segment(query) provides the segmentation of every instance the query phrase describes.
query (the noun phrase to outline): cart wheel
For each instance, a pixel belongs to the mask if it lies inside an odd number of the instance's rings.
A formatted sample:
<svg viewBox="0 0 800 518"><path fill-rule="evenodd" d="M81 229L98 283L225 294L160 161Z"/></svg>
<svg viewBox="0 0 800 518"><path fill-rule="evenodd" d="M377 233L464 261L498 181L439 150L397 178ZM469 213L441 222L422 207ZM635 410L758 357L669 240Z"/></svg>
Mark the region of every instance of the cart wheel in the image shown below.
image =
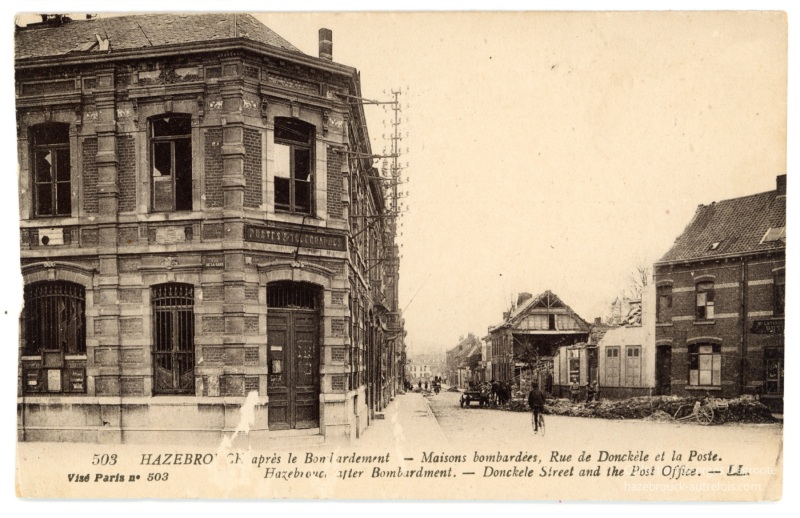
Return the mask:
<svg viewBox="0 0 800 518"><path fill-rule="evenodd" d="M726 410L719 411L717 412L718 424L722 424L726 422L728 418L728 412L729 412L726 408Z"/></svg>
<svg viewBox="0 0 800 518"><path fill-rule="evenodd" d="M697 414L697 421L702 425L709 425L713 421L714 417L714 412L711 407L706 405L699 408Z"/></svg>

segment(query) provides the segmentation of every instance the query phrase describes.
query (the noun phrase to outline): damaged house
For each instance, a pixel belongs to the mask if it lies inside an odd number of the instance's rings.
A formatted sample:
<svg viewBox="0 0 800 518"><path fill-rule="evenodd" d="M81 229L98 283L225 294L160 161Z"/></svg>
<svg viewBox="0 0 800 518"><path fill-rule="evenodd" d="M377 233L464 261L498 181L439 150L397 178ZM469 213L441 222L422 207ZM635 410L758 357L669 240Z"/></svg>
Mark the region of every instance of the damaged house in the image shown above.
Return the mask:
<svg viewBox="0 0 800 518"><path fill-rule="evenodd" d="M19 440L114 442L217 440L237 427L243 403L254 406L250 437L303 436L308 440L355 439L388 402L402 382L403 332L397 303L398 259L384 185L373 167L358 70L332 61L332 32L319 30L319 56L308 56L251 15L211 13L95 17L85 20L43 15L41 22L18 28L15 34L15 74L22 276L25 287L19 346L18 433Z"/></svg>

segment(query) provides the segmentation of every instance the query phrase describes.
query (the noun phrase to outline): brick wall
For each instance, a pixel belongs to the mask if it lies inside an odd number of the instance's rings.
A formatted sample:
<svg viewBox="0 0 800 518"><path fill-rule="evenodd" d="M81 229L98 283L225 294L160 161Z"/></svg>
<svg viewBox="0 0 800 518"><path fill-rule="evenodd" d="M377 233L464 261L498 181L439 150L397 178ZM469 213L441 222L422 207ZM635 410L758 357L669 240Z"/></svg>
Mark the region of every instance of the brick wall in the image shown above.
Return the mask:
<svg viewBox="0 0 800 518"><path fill-rule="evenodd" d="M83 141L82 149L83 161L83 209L86 214L98 214L98 207L97 187L98 179L98 171L96 163L97 147L97 138L88 138Z"/></svg>
<svg viewBox="0 0 800 518"><path fill-rule="evenodd" d="M245 180L244 203L244 207L256 208L260 207L262 203L262 140L260 131L245 127L243 135L245 152L243 168Z"/></svg>
<svg viewBox="0 0 800 518"><path fill-rule="evenodd" d="M329 148L327 151L327 185L328 191L327 193L328 213L331 218L343 218L343 206L342 202L343 186L341 171L342 165L342 155Z"/></svg>
<svg viewBox="0 0 800 518"><path fill-rule="evenodd" d="M120 135L117 139L117 152L119 163L119 187L120 191L119 204L119 212L134 212L136 209L136 175L135 168L136 164L135 141L132 135Z"/></svg>
<svg viewBox="0 0 800 518"><path fill-rule="evenodd" d="M673 300L671 325L656 327L656 340L671 340L671 365L672 393L678 395L695 394L698 390L692 390L689 381L690 344L704 342L721 345L721 386L717 396L732 397L752 391L763 382L765 376L764 367L764 348L783 348L784 338L782 334L760 334L752 332L754 321L773 318L773 269L783 266L783 257L777 257L772 260L751 260L748 266L746 315L742 310L742 281L743 263L739 260L722 263L699 264L665 267L659 267L656 272L655 281L673 280ZM714 298L714 318L704 322L695 319L696 294L695 289L696 280L712 275L715 287ZM746 386L740 385L743 378Z"/></svg>
<svg viewBox="0 0 800 518"><path fill-rule="evenodd" d="M205 137L205 148L204 152L205 162L205 206L208 208L221 208L223 204L222 177L223 173L223 162L221 153L222 137L222 128L207 129Z"/></svg>

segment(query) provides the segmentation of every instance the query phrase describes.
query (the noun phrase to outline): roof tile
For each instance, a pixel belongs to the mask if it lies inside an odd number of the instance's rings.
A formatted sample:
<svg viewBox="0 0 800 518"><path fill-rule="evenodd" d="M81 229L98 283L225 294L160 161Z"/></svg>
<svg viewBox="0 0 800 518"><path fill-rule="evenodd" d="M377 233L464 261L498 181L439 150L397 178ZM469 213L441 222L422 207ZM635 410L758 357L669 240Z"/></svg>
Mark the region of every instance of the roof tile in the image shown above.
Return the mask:
<svg viewBox="0 0 800 518"><path fill-rule="evenodd" d="M236 38L244 38L290 51L301 52L296 47L248 14L218 13L186 14L164 13L109 17L101 17L90 20L75 20L56 27L44 27L18 31L15 38L15 54L17 59L59 56L71 53L96 51L97 36L110 41L110 51L125 50Z"/></svg>
<svg viewBox="0 0 800 518"><path fill-rule="evenodd" d="M699 206L692 220L675 242L671 249L658 261L659 263L710 258L729 255L755 252L765 250L785 248L785 241L760 242L770 228L786 227L786 195L779 195L777 190L736 198Z"/></svg>

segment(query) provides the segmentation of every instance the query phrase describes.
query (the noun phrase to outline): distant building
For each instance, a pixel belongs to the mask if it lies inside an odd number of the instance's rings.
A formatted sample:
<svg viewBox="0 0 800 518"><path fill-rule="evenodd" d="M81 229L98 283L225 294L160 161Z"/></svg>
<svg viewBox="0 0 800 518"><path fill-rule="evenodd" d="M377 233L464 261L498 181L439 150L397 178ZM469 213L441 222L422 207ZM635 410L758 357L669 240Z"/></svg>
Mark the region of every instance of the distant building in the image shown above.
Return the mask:
<svg viewBox="0 0 800 518"><path fill-rule="evenodd" d="M444 356L440 354L416 354L409 356L406 362L406 379L410 382L415 385L421 381L424 385L425 382L432 382L436 376L442 378L445 374L445 365Z"/></svg>
<svg viewBox="0 0 800 518"><path fill-rule="evenodd" d="M491 378L515 384L519 383L522 372L533 368L540 380L553 372L553 360L561 346L586 342L589 336L590 326L555 294L548 290L534 297L528 293L520 293L514 309L503 314L503 322L488 329L491 347Z"/></svg>
<svg viewBox="0 0 800 518"><path fill-rule="evenodd" d="M481 341L473 334L470 332L466 338L462 337L457 345L446 352L447 378L449 385L464 388L468 387L469 383L475 381L481 381L476 376L480 368L481 358Z"/></svg>
<svg viewBox="0 0 800 518"><path fill-rule="evenodd" d="M777 176L776 190L699 206L693 218L672 247L654 266L656 293L656 334L655 393L700 396L706 393L723 397L756 394L775 409L782 409L784 388L784 327L786 227L786 175Z"/></svg>

